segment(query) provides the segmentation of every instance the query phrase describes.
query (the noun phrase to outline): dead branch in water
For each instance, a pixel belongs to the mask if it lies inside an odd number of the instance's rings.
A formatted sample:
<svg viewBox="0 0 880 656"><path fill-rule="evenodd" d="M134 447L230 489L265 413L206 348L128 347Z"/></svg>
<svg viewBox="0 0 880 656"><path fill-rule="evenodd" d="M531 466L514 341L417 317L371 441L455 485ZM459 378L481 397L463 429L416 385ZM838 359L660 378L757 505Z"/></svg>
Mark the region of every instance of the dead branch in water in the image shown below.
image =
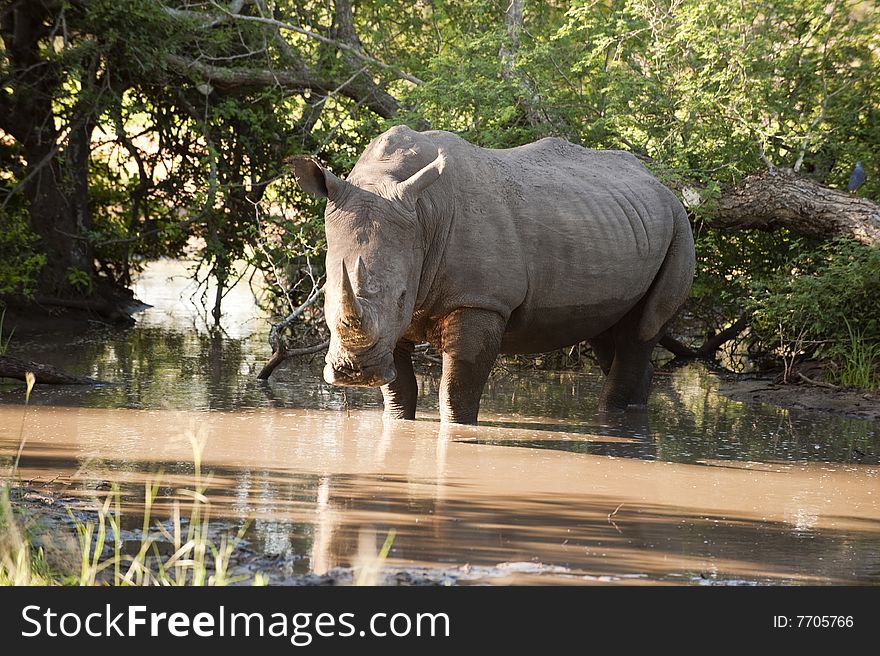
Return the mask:
<svg viewBox="0 0 880 656"><path fill-rule="evenodd" d="M272 356L256 377L261 380L266 380L278 365L288 358L300 355L306 355L318 352L329 347L329 340L313 346L295 349L290 349L281 334L293 321L304 313L323 293L323 287L316 287L307 300L279 322L273 325L270 331L268 340L273 352Z"/></svg>
<svg viewBox="0 0 880 656"><path fill-rule="evenodd" d="M294 320L300 316L323 294L324 288L320 287L313 290L308 299L278 323L273 325L270 331L268 339L270 345L275 352L282 348L283 342L281 336L281 332L291 324Z"/></svg>
<svg viewBox="0 0 880 656"><path fill-rule="evenodd" d="M282 340L271 358L256 377L260 380L267 380L270 376L274 369L284 361L293 357L312 354L320 352L328 348L329 344L329 340L320 343L312 346L296 349L287 350L286 346Z"/></svg>
<svg viewBox="0 0 880 656"><path fill-rule="evenodd" d="M86 311L94 313L103 319L114 323L127 324L132 324L135 322L128 313L119 306L109 300L100 298L90 299L74 299L60 298L38 295L33 298L33 302L39 306L54 306Z"/></svg>
<svg viewBox="0 0 880 656"><path fill-rule="evenodd" d="M0 358L0 378L10 378L24 381L27 372L33 373L38 383L55 384L72 384L81 385L102 384L102 381L87 377L71 375L52 366L24 360L3 354Z"/></svg>

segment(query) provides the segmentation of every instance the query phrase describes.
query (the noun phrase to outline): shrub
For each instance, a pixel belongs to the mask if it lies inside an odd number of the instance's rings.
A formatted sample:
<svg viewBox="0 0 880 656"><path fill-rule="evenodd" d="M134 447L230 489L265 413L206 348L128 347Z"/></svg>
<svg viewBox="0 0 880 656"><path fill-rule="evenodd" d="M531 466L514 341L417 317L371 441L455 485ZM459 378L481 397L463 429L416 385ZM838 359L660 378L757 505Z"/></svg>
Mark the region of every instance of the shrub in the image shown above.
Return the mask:
<svg viewBox="0 0 880 656"><path fill-rule="evenodd" d="M880 350L876 346L880 341L880 247L867 247L844 237L807 251L774 275L754 282L752 298L746 303L753 314L752 328L756 339L768 348L775 348L828 358L837 366L838 377L859 368L863 373L849 381L841 379L842 384L857 384L854 380L872 380L873 372L866 378L864 372L872 372L877 367Z"/></svg>

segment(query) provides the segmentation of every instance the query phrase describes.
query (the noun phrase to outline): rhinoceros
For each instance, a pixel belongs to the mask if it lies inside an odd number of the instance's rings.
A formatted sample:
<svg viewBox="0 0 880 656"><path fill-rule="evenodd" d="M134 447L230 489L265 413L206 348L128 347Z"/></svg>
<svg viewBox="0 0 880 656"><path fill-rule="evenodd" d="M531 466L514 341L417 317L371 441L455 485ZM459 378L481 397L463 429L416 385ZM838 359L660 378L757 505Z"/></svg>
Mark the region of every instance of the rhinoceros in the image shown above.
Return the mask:
<svg viewBox="0 0 880 656"><path fill-rule="evenodd" d="M420 132L398 125L372 140L345 181L307 156L290 159L294 175L303 191L326 198L325 225L327 243L325 317L332 335L323 376L329 384L351 386L381 386L386 418L415 419L417 386L412 360L414 344L428 341L442 353L440 408L442 422L476 423L483 389L498 354L519 354L549 351L588 340L606 377L599 399L600 410L646 405L653 371L649 355L690 290L695 262L692 232L683 205L634 156L623 151L586 149L556 137L509 149L482 149L445 130Z"/></svg>

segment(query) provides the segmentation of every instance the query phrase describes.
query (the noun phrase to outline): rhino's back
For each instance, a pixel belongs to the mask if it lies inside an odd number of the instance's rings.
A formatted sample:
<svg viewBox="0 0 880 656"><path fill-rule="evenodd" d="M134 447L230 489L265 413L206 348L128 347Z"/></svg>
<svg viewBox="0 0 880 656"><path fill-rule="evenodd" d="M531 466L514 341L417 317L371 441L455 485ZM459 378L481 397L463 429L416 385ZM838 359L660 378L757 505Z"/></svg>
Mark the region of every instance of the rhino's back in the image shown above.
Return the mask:
<svg viewBox="0 0 880 656"><path fill-rule="evenodd" d="M558 138L545 138L533 143L509 149L486 149L477 147L450 133L435 131L421 134L434 136L434 152L441 145L449 155L456 206L462 214L461 221L485 225L490 230L513 231L532 246L522 254L538 256L537 247L553 247L548 256L559 255L559 248L574 261L583 259L592 252L651 260L664 257L671 235L673 214L681 209L680 202L631 153L615 150L590 150ZM568 250L575 245L581 250Z"/></svg>
<svg viewBox="0 0 880 656"><path fill-rule="evenodd" d="M572 231L581 237L598 239L625 248L636 247L639 255L650 257L651 251L664 250L668 244L664 239L671 214L678 206L678 200L631 153L615 150L590 150L558 138L546 138L534 143L510 149L484 151L489 166L498 172L497 188L517 219L516 228L531 236L540 237L545 228L551 233ZM474 196L480 195L479 188L474 188Z"/></svg>

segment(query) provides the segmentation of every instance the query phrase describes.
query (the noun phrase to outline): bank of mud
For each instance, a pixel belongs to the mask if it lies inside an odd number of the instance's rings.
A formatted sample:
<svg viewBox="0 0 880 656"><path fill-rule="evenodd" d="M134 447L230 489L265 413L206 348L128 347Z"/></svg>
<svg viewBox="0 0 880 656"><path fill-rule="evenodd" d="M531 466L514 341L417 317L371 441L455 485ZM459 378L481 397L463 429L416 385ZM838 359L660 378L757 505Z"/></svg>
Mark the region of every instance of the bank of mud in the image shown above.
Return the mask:
<svg viewBox="0 0 880 656"><path fill-rule="evenodd" d="M717 392L733 400L745 403L764 403L787 409L826 413L871 421L880 422L880 393L848 388L832 388L805 382L781 384L775 377L768 377L721 375Z"/></svg>

